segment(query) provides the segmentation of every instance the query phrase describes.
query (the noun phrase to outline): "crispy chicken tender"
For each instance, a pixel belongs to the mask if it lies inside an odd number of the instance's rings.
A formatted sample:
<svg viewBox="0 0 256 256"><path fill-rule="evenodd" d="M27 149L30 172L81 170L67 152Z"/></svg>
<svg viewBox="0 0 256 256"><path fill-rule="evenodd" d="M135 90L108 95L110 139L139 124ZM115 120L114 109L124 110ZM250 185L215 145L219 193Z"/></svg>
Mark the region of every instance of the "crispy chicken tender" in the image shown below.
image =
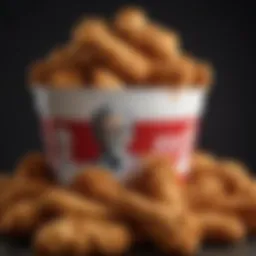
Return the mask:
<svg viewBox="0 0 256 256"><path fill-rule="evenodd" d="M73 182L70 186L71 190L75 191L84 196L95 200L100 201L108 206L108 201L109 201L108 197L110 197L110 200L113 200L113 197L118 196L121 188L116 186L116 181L112 179L112 173L100 167L91 166L78 174L75 178ZM128 219L123 213L114 209L116 211L116 215L121 219L125 219L125 220L129 225L132 229L136 240L140 242L144 241L146 238L145 232L142 231L140 227L136 221ZM102 190L98 187L97 183L105 184L110 187L109 181L112 181L111 190L109 190L110 195L104 193L106 188L102 185ZM97 187L97 189L94 188Z"/></svg>
<svg viewBox="0 0 256 256"><path fill-rule="evenodd" d="M222 159L218 160L213 156L207 153L197 152L194 156L192 162L192 167L191 178L187 188L187 199L191 207L195 210L200 211L208 209L217 210L220 212L238 214L242 218L246 218L247 215L250 220L250 216L249 212L256 208L256 201L255 190L253 193L253 181L247 168L242 164L235 161Z"/></svg>
<svg viewBox="0 0 256 256"><path fill-rule="evenodd" d="M41 152L29 152L20 159L17 164L15 170L15 177L18 178L22 178L34 180L39 182L43 182L51 184L55 184L55 176L52 169L48 165L44 156Z"/></svg>
<svg viewBox="0 0 256 256"><path fill-rule="evenodd" d="M93 87L98 89L109 90L116 90L123 89L124 87L124 81L115 74L110 70L106 68L96 68L93 70L92 79Z"/></svg>
<svg viewBox="0 0 256 256"><path fill-rule="evenodd" d="M142 206L141 212L144 212L144 208L147 210L146 208L150 209L151 201L145 197L138 194L134 192L130 192L126 189L118 182L110 171L103 168L95 167L91 167L87 168L76 177L70 187L74 191L94 200L100 201L108 205L115 206L114 203L115 201L118 202L123 199L124 195L131 193L130 198L128 197L127 201L132 203L132 199L136 199L138 197L137 201L142 201ZM120 207L116 205L121 212L126 212L126 210L119 209ZM104 183L104 186L100 185ZM143 213L140 214L143 216ZM144 203L145 207L143 207Z"/></svg>
<svg viewBox="0 0 256 256"><path fill-rule="evenodd" d="M172 242L175 244L174 251L175 252L179 255L194 255L200 248L203 234L198 216L188 211L183 215L183 217L181 221L180 220L179 226L180 228L175 237L176 238L171 238L175 241Z"/></svg>
<svg viewBox="0 0 256 256"><path fill-rule="evenodd" d="M246 224L246 218L250 219L250 215L254 214L256 211L256 198L251 195L241 194L231 194L227 193L225 185L218 177L213 177L203 177L195 182L188 185L186 192L186 199L191 209L197 212L203 212L208 210L216 211L220 213L236 215L242 218Z"/></svg>
<svg viewBox="0 0 256 256"><path fill-rule="evenodd" d="M200 220L203 232L204 239L208 241L208 240L216 242L226 242L233 243L239 241L244 238L245 238L246 234L246 229L241 220L237 217L235 215L227 214L212 212L207 212L209 213L204 213L200 214L199 218Z"/></svg>
<svg viewBox="0 0 256 256"><path fill-rule="evenodd" d="M89 255L93 254L108 255L119 255L125 253L130 248L132 241L132 237L130 231L122 224L111 222L107 222L84 219L63 219L50 223L38 231L35 240L35 250L38 255L62 255L66 254L73 255Z"/></svg>
<svg viewBox="0 0 256 256"><path fill-rule="evenodd" d="M29 236L41 225L44 220L43 216L42 216L39 208L38 207L37 201L27 200L23 200L9 207L5 213L3 215L0 222L0 233L5 235L22 236Z"/></svg>
<svg viewBox="0 0 256 256"><path fill-rule="evenodd" d="M39 256L50 255L59 255L57 256L64 255L87 255L87 252L91 252L92 248L92 244L88 235L86 240L83 238L87 236L85 231L83 232L83 236L81 236L81 229L78 229L71 220L67 219L59 219L55 221L50 223L49 223L38 230L35 236L33 245L35 253L35 255Z"/></svg>
<svg viewBox="0 0 256 256"><path fill-rule="evenodd" d="M179 208L174 206L172 207L167 203L155 203L134 193L128 192L118 204L125 215L138 223L144 232L160 249L167 253L179 253L182 255L192 255L197 251L200 244L200 228L194 220L193 218L189 219L189 215L185 213L181 214Z"/></svg>
<svg viewBox="0 0 256 256"><path fill-rule="evenodd" d="M241 163L237 161L232 160L224 159L217 160L213 155L202 152L198 152L193 155L191 166L191 178L194 180L199 179L203 176L209 176L209 175L217 177L224 185L227 193L232 194L247 193L249 188L252 186L252 179L246 166Z"/></svg>
<svg viewBox="0 0 256 256"><path fill-rule="evenodd" d="M121 35L135 46L149 54L155 57L166 60L170 59L175 58L179 55L180 51L180 39L178 35L173 31L167 29L159 25L152 23L149 19L144 11L139 8L133 7L126 7L117 12L114 23L115 28L119 33Z"/></svg>
<svg viewBox="0 0 256 256"><path fill-rule="evenodd" d="M31 199L35 200L41 196L47 191L52 187L50 187L44 183L40 183L38 182L25 179L14 179L9 185L5 193L2 193L0 197L0 216L10 207L15 204L19 202L24 200Z"/></svg>
<svg viewBox="0 0 256 256"><path fill-rule="evenodd" d="M193 61L190 57L186 56L182 56L173 67L170 71L170 84L175 86L176 85L191 86L192 82L193 75L194 69L194 65Z"/></svg>
<svg viewBox="0 0 256 256"><path fill-rule="evenodd" d="M145 36L144 44L141 46L144 47L149 50L148 51L152 53L152 55L159 56L159 58L170 60L175 59L180 56L180 38L178 34L174 31L168 29L158 24L153 24L151 23L150 25L146 27L143 33L144 38Z"/></svg>
<svg viewBox="0 0 256 256"><path fill-rule="evenodd" d="M256 211L256 183L253 179L252 184L249 188L248 186L248 191L244 194L240 194L240 197L237 196L238 200L236 209L236 212L243 222L244 224L247 228L249 232L249 233L256 234L256 223L255 219Z"/></svg>
<svg viewBox="0 0 256 256"><path fill-rule="evenodd" d="M65 46L61 46L63 47L58 47L54 48L46 58L42 60L36 62L32 64L29 71L29 75L28 80L31 85L37 85L37 84L41 85L61 87L64 86L72 86L70 85L76 86L76 84L80 85L82 79L81 75L75 67L72 56L67 49L69 49ZM85 82L82 80L82 84Z"/></svg>
<svg viewBox="0 0 256 256"><path fill-rule="evenodd" d="M213 84L214 80L214 73L213 68L210 63L199 61L195 64L195 72L193 84L194 85L207 88L211 86Z"/></svg>
<svg viewBox="0 0 256 256"><path fill-rule="evenodd" d="M111 171L106 169L99 166L91 166L80 172L74 179L70 186L71 190L89 198L105 203L114 199L114 197L119 197L122 190L122 186L114 179ZM109 187L108 194L105 189ZM99 186L99 184L104 184L104 186Z"/></svg>
<svg viewBox="0 0 256 256"><path fill-rule="evenodd" d="M130 178L126 181L126 186L131 189L136 191L150 198L160 201L164 202L168 202L171 204L182 204L182 194L180 185L178 184L176 175L173 169L172 164L169 158L165 157L160 157L156 156L147 158L142 161L141 168L135 175Z"/></svg>
<svg viewBox="0 0 256 256"><path fill-rule="evenodd" d="M225 206L227 199L224 186L220 181L218 178L209 176L201 176L203 177L196 179L198 180L193 180L189 183L188 184L186 188L186 199L190 207L194 210L200 211L204 209L211 209L215 210L216 208L221 209Z"/></svg>
<svg viewBox="0 0 256 256"><path fill-rule="evenodd" d="M100 61L100 57L97 53L95 48L94 47L89 45L81 44L74 42L70 42L67 48L67 50L69 54L71 57L72 61L76 66L84 69L85 71L88 67L89 69L91 64L92 66Z"/></svg>
<svg viewBox="0 0 256 256"><path fill-rule="evenodd" d="M69 191L67 191L60 189L54 189L44 194L40 199L39 206L43 214L47 216L54 216L58 217L65 216L80 216L89 217L97 219L112 219L115 217L115 213L112 210L97 202L87 199Z"/></svg>
<svg viewBox="0 0 256 256"><path fill-rule="evenodd" d="M215 156L211 154L201 151L197 151L192 155L191 164L191 178L192 180L196 180L201 177L204 176L214 175L215 170L218 168L218 162Z"/></svg>
<svg viewBox="0 0 256 256"><path fill-rule="evenodd" d="M135 174L139 174L129 178L126 182L126 187L142 194L147 197L160 201L164 202L177 203L177 208L179 205L182 210L182 201L177 201L180 199L179 194L178 188L169 186L175 181L175 176L171 168L169 159L161 157L151 157L144 159L143 171ZM102 191L98 188L97 190L94 189L97 184L93 184L99 182L103 184L110 184L109 182L112 178L112 173L102 170L102 168L90 168L85 170L78 175L71 186L71 190L72 189L86 196L88 196L96 200L101 200L104 193L105 188L103 186ZM147 237L147 236L138 223L133 220L131 221L127 220L133 228L135 234L139 241L144 241ZM116 186L116 181L112 180L113 184L110 191L114 191L113 192L112 196L119 195L119 191L113 190ZM107 198L104 198L102 202L106 202ZM100 178L96 178L97 175Z"/></svg>
<svg viewBox="0 0 256 256"><path fill-rule="evenodd" d="M193 85L194 69L194 63L193 59L189 56L184 55L173 61L167 62L157 62L155 63L155 67L149 77L149 83L152 83L159 86L160 85L164 85L170 88L171 86L176 87L190 87Z"/></svg>
<svg viewBox="0 0 256 256"><path fill-rule="evenodd" d="M178 251L186 255L195 251L199 242L192 244L196 246L180 247L181 244L187 243L187 236L178 236L185 241L177 241L178 232L180 232L181 227L184 223L184 217L176 208L174 204L171 208L169 203L153 201L146 197L130 191L121 186L116 180L110 172L98 169L96 170L91 169L86 171L82 174L79 175L79 185L75 182L72 186L73 189L77 189L87 197L91 197L104 203L115 210L119 215L124 216L123 218L132 220L140 225L145 233L162 249L167 252L174 252ZM86 188L88 184L90 189L80 189L82 183Z"/></svg>
<svg viewBox="0 0 256 256"><path fill-rule="evenodd" d="M85 81L89 80L90 73L92 68L95 65L100 63L100 57L97 53L95 48L89 45L73 42L72 41L67 44L61 47L56 48L51 51L47 58L49 65L53 71L57 69L64 69L71 68L77 72L79 72L79 76L83 77Z"/></svg>
<svg viewBox="0 0 256 256"><path fill-rule="evenodd" d="M219 176L224 183L227 191L228 192L232 194L241 193L246 193L253 183L252 184L252 179L246 166L243 165L243 164L236 161L230 160L223 160L219 162L218 174Z"/></svg>
<svg viewBox="0 0 256 256"><path fill-rule="evenodd" d="M53 71L49 76L49 84L54 87L52 88L63 89L71 89L80 88L84 86L85 84L85 82L82 75L78 72L80 71L70 68L61 68Z"/></svg>
<svg viewBox="0 0 256 256"><path fill-rule="evenodd" d="M116 14L114 20L114 24L115 28L121 32L126 33L128 37L130 35L131 37L136 35L138 34L133 34L134 31L142 31L148 24L150 22L146 12L141 8L134 6L130 6L120 9Z"/></svg>
<svg viewBox="0 0 256 256"><path fill-rule="evenodd" d="M89 20L87 19L78 26L73 32L73 37L75 41L82 42L92 45L97 49L99 53L106 62L119 74L119 73L131 78L136 81L141 81L145 80L148 76L151 70L151 64L147 58L141 54L142 53L131 46L126 42L115 35L104 21L100 19L93 19Z"/></svg>

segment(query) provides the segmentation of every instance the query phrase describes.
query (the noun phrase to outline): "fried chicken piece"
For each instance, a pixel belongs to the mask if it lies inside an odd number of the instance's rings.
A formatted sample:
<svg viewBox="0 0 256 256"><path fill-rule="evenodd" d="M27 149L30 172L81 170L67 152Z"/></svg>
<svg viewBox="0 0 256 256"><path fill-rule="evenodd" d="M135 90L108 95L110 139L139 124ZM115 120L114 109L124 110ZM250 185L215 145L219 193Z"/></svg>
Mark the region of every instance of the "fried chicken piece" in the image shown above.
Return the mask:
<svg viewBox="0 0 256 256"><path fill-rule="evenodd" d="M33 201L34 200L22 200L10 206L6 211L1 218L0 225L0 233L5 235L18 236L29 236L33 234L36 230L47 218L41 215L41 211L38 207L37 200Z"/></svg>
<svg viewBox="0 0 256 256"><path fill-rule="evenodd" d="M15 170L15 177L18 178L23 178L46 183L53 184L56 182L54 173L53 171L48 164L44 156L41 152L29 152L20 159L17 164Z"/></svg>
<svg viewBox="0 0 256 256"><path fill-rule="evenodd" d="M93 88L105 90L119 90L124 88L124 81L115 74L110 70L106 68L96 68L93 70L92 79Z"/></svg>
<svg viewBox="0 0 256 256"><path fill-rule="evenodd" d="M71 186L75 191L76 189L85 196L102 202L109 207L115 210L118 215L123 219L131 220L138 224L142 228L143 232L151 238L153 242L166 252L176 252L178 251L186 255L196 251L198 243L192 243L196 246L180 247L181 244L187 243L187 236L178 236L181 228L180 225L184 223L184 219L186 219L180 211L177 205L170 206L170 204L165 202L157 202L139 194L125 189L115 178L109 171L102 169L91 167L78 176L79 178ZM185 241L177 241L177 236L184 240ZM85 187L85 190L80 188Z"/></svg>
<svg viewBox="0 0 256 256"><path fill-rule="evenodd" d="M127 40L133 45L142 51L149 54L151 56L164 60L169 60L175 58L179 55L180 51L180 38L176 32L169 30L158 24L151 22L144 10L136 7L125 7L118 11L115 18L114 22L114 26L119 34Z"/></svg>
<svg viewBox="0 0 256 256"><path fill-rule="evenodd" d="M15 179L13 180L12 180L5 192L1 194L0 199L0 215L2 215L8 208L17 203L21 201L29 199L34 200L38 198L48 191L52 187L43 183L33 181L26 179Z"/></svg>
<svg viewBox="0 0 256 256"><path fill-rule="evenodd" d="M103 59L107 62L109 66L119 74L122 74L136 81L142 81L146 79L149 74L151 70L151 63L146 57L141 54L141 52L134 48L125 41L117 37L110 29L106 23L103 20L95 18L97 19L88 19L82 22L77 26L73 32L73 37L75 41L82 42L92 45L96 48Z"/></svg>
<svg viewBox="0 0 256 256"><path fill-rule="evenodd" d="M209 213L204 213L200 214L199 218L202 226L204 239L208 241L215 242L223 242L234 243L239 241L246 237L246 229L241 220L237 217L235 215L218 213L219 212L207 212Z"/></svg>
<svg viewBox="0 0 256 256"><path fill-rule="evenodd" d="M44 215L49 216L54 216L58 217L65 216L81 216L93 218L98 219L112 219L116 217L116 216L113 210L103 205L98 202L82 197L75 193L61 189L54 189L44 194L40 199L39 207Z"/></svg>
<svg viewBox="0 0 256 256"><path fill-rule="evenodd" d="M35 241L35 249L38 255L61 255L69 253L71 255L89 255L98 253L102 255L119 255L125 253L130 248L132 241L132 236L129 230L122 224L111 222L105 222L97 220L98 221L87 219L70 219L62 219L49 224L41 229L36 236Z"/></svg>

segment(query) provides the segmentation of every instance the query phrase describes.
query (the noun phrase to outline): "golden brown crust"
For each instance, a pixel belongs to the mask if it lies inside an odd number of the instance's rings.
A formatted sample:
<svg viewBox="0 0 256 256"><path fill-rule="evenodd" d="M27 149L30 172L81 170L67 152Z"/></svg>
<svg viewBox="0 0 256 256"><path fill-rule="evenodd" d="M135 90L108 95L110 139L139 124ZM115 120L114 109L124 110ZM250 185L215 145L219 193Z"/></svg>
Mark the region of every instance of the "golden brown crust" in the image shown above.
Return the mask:
<svg viewBox="0 0 256 256"><path fill-rule="evenodd" d="M38 207L37 200L23 200L12 205L6 210L1 218L0 223L0 233L5 235L20 236L29 236L34 233L34 232L44 221L44 219L39 208Z"/></svg>
<svg viewBox="0 0 256 256"><path fill-rule="evenodd" d="M44 155L40 152L29 152L23 156L18 162L15 169L15 177L20 178L24 178L33 180L39 182L43 182L51 184L55 184L55 176L53 171L47 163L47 162Z"/></svg>
<svg viewBox="0 0 256 256"><path fill-rule="evenodd" d="M121 78L120 78L108 68L97 68L97 67L93 70L92 75L92 80L93 88L105 90L117 90L124 89L124 83Z"/></svg>
<svg viewBox="0 0 256 256"><path fill-rule="evenodd" d="M208 213L201 214L199 218L202 226L203 231L204 239L208 241L222 242L226 242L233 243L239 241L244 238L245 238L246 234L246 228L243 224L241 220L237 217L230 214L227 215L218 213L210 212Z"/></svg>
<svg viewBox="0 0 256 256"><path fill-rule="evenodd" d="M35 241L35 249L38 255L43 255L47 254L54 255L61 255L69 253L72 255L89 255L93 254L110 255L120 255L127 251L130 247L132 240L131 232L122 224L111 222L96 221L83 219L63 219L49 224L41 229L36 236Z"/></svg>
<svg viewBox="0 0 256 256"><path fill-rule="evenodd" d="M110 208L105 207L105 206L98 202L93 201L72 192L61 189L54 189L46 193L41 197L39 202L39 206L43 214L47 216L54 216L58 217L67 216L77 216L88 217L98 219L111 219L116 217L115 212Z"/></svg>
<svg viewBox="0 0 256 256"><path fill-rule="evenodd" d="M80 40L85 43L93 45L99 52L102 57L116 72L132 78L133 79L139 81L143 81L148 75L150 71L151 67L150 62L138 51L123 40L119 38L113 33L105 22L100 19L93 19L91 20L87 20L79 26L75 34L75 40Z"/></svg>
<svg viewBox="0 0 256 256"><path fill-rule="evenodd" d="M25 179L13 179L8 186L4 193L1 194L0 199L0 215L9 207L23 200L30 199L36 199L38 198L46 192L50 187L44 183L40 183L38 182Z"/></svg>

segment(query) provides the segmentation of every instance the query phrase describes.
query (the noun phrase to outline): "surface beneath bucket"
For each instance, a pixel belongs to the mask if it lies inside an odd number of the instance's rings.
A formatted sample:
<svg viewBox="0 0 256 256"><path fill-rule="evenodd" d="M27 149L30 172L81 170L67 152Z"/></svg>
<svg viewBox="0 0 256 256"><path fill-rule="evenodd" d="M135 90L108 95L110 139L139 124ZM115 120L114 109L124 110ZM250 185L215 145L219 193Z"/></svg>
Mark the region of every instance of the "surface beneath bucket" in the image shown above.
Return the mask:
<svg viewBox="0 0 256 256"><path fill-rule="evenodd" d="M251 238L246 241L241 242L238 244L231 246L213 246L209 245L205 246L197 256L255 256L256 252L256 238ZM34 256L33 252L30 248L28 241L12 240L1 238L0 241L0 256ZM135 248L125 255L126 256L165 256L161 252L149 245L146 245Z"/></svg>

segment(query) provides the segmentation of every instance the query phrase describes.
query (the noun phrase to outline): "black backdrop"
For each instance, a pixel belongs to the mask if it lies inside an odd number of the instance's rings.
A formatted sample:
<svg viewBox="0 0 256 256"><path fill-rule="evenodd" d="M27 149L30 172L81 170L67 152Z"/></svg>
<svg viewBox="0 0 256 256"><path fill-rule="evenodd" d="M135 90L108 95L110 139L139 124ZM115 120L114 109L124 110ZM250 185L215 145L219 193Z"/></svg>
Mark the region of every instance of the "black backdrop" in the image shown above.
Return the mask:
<svg viewBox="0 0 256 256"><path fill-rule="evenodd" d="M2 0L0 4L1 51L0 92L0 169L11 169L18 156L29 150L41 148L36 118L32 106L30 97L26 87L24 76L25 68L29 62L41 56L57 43L61 43L68 38L68 32L73 22L84 13L96 13L110 15L120 6L128 3L137 4L147 8L154 18L181 31L186 48L201 57L211 60L217 70L217 82L210 98L208 109L202 125L202 134L200 138L200 146L220 155L237 157L245 161L251 168L256 169L256 164L253 151L248 149L253 148L255 141L254 136L255 130L253 113L249 113L255 107L253 91L254 76L253 71L253 47L252 38L254 31L253 8L245 1L233 2L226 0L219 1L207 0L184 0L162 1L152 0L130 1L112 0L106 1L93 0L89 1L81 0L51 0L38 1L26 0Z"/></svg>

